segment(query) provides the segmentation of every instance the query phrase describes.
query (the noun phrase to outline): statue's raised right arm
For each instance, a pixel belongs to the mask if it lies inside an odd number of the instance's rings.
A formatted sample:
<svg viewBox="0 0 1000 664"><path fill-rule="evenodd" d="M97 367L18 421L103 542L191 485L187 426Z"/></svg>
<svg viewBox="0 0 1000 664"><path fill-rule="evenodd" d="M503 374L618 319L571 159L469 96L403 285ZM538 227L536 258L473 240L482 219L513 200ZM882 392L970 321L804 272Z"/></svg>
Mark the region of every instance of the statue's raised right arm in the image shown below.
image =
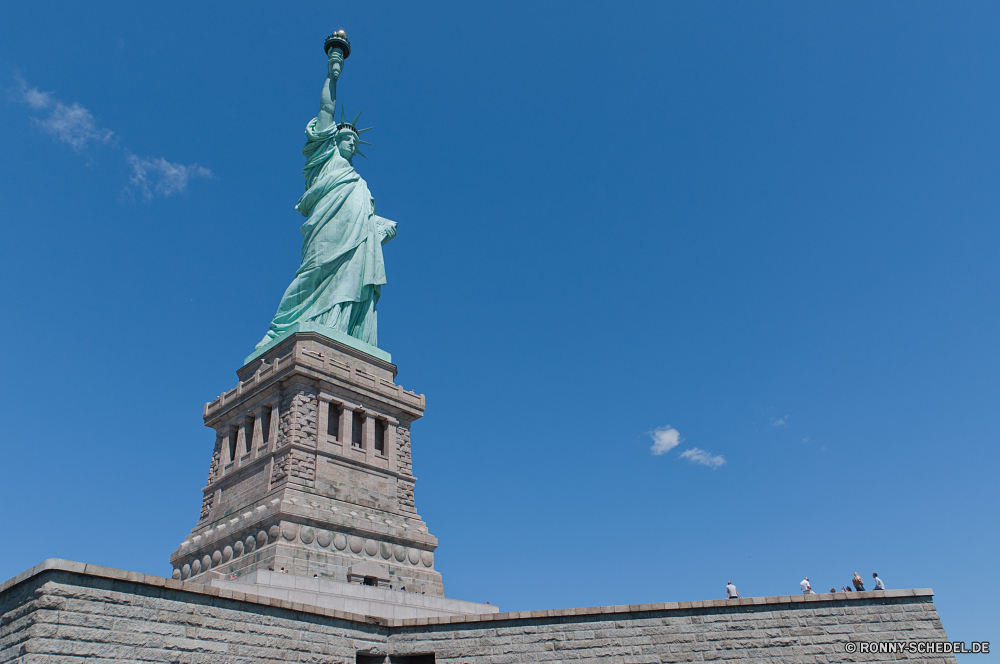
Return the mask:
<svg viewBox="0 0 1000 664"><path fill-rule="evenodd" d="M317 117L316 130L323 131L335 124L334 114L336 102L336 87L337 81L342 71L345 58L342 48L334 47L328 50L328 76L322 89L320 110Z"/></svg>

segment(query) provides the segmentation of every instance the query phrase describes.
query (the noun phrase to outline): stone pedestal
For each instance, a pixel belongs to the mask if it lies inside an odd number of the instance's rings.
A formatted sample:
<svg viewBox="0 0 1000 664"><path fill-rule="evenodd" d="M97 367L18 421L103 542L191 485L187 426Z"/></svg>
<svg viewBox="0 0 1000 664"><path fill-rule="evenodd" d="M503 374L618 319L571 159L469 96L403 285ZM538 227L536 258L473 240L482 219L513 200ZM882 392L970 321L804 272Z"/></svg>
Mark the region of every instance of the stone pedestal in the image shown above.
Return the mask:
<svg viewBox="0 0 1000 664"><path fill-rule="evenodd" d="M284 572L302 577L398 588L431 596L444 596L441 575L433 568L437 541L415 510L409 425L423 415L425 398L394 384L396 369L383 351L365 352L365 344L341 339L317 326L308 326L280 339L250 357L238 372L239 384L204 407L204 423L217 434L198 524L170 558L175 579L209 583L214 579L234 580L256 570Z"/></svg>

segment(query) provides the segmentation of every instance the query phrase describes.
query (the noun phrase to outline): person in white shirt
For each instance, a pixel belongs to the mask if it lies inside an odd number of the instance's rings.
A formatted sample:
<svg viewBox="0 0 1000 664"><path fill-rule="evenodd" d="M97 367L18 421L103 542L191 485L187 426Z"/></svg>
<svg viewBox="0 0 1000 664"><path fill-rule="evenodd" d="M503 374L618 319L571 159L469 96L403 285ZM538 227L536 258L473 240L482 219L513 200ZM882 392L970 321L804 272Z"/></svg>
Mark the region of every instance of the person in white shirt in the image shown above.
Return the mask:
<svg viewBox="0 0 1000 664"><path fill-rule="evenodd" d="M877 573L873 573L873 577L875 580L875 585L874 590L878 590L885 591L885 587L881 579L877 575Z"/></svg>
<svg viewBox="0 0 1000 664"><path fill-rule="evenodd" d="M800 583L800 587L803 594L814 594L814 593L809 582L809 577L805 577Z"/></svg>
<svg viewBox="0 0 1000 664"><path fill-rule="evenodd" d="M739 598L738 590L734 584L730 580L726 587L727 595L727 599L732 599Z"/></svg>

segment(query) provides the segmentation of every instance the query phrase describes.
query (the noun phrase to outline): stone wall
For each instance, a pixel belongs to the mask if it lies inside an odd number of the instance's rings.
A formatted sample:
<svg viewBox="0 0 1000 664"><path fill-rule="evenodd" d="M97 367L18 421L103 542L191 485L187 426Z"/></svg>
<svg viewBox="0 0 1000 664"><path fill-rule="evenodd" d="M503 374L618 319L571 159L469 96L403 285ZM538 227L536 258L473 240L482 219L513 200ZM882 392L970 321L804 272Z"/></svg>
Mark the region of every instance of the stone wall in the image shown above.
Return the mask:
<svg viewBox="0 0 1000 664"><path fill-rule="evenodd" d="M716 660L800 664L843 662L913 660L955 663L954 657L845 653L848 641L946 640L930 590L908 590L641 605L402 620L373 618L196 584L52 559L0 585L0 664L91 662L175 662L187 664L259 664L272 662L351 663L358 661L420 661L407 656L434 654L434 661L476 664L512 664L524 662L606 662L626 664Z"/></svg>
<svg viewBox="0 0 1000 664"><path fill-rule="evenodd" d="M191 664L242 664L274 662L354 662L358 649L384 650L387 639L384 629L351 615L348 619L257 602L249 603L207 592L208 586L162 580L156 585L148 582L157 578L113 570L95 574L84 574L53 568L25 581L13 592L5 592L0 600L0 664L92 662L181 662Z"/></svg>
<svg viewBox="0 0 1000 664"><path fill-rule="evenodd" d="M523 619L500 613L497 619L459 625L409 619L390 634L391 652L399 654L434 652L437 662L600 662L627 662L631 664L714 661L814 663L895 660L897 655L864 656L846 654L846 641L942 640L946 638L931 597L899 596L894 597L834 599L820 597L814 601L785 601L781 598L757 598L761 604L732 605L724 601L681 603L702 607L674 608L678 603L640 607L607 607L551 612L533 612Z"/></svg>
<svg viewBox="0 0 1000 664"><path fill-rule="evenodd" d="M27 650L27 642L40 631L32 627L38 622L35 613L37 607L32 603L35 598L36 583L25 583L0 592L0 663L5 664L15 661L20 662L17 658Z"/></svg>
<svg viewBox="0 0 1000 664"><path fill-rule="evenodd" d="M397 504L396 487L398 480L394 477L387 477L376 470L365 468L353 468L337 465L323 458L323 463L326 468L316 483L316 492L321 496L371 510L387 511L389 516L402 513Z"/></svg>
<svg viewBox="0 0 1000 664"><path fill-rule="evenodd" d="M236 511L252 502L253 498L266 492L268 483L267 466L263 463L257 463L239 468L226 477L225 489L211 492L206 492L205 496L212 496L208 515L214 511L217 515L227 515ZM276 456L275 467L279 463ZM206 513L203 505L202 514Z"/></svg>

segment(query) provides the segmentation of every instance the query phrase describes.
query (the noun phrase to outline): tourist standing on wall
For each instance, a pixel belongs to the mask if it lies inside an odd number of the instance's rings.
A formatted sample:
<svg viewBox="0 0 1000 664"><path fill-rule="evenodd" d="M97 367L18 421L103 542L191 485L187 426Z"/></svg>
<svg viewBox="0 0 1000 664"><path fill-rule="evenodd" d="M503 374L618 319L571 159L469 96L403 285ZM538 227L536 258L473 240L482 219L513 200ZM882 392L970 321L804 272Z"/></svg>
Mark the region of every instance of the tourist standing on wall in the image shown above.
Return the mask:
<svg viewBox="0 0 1000 664"><path fill-rule="evenodd" d="M856 591L865 591L863 581L859 574L855 571L852 582L854 586Z"/></svg>

